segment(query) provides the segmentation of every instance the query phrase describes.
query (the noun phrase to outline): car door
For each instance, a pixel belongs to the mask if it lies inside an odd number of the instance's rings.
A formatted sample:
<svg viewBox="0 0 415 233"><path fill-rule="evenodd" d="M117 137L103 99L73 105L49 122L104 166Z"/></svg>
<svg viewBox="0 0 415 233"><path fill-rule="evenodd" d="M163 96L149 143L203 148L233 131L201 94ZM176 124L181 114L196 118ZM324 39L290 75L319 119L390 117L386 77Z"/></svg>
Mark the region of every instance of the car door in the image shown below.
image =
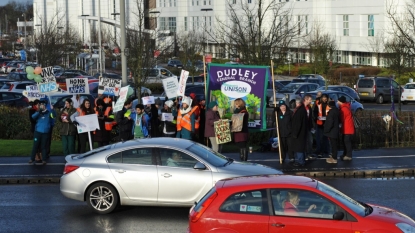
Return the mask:
<svg viewBox="0 0 415 233"><path fill-rule="evenodd" d="M173 203L190 205L196 201L213 186L212 171L208 168L202 170L194 169L195 164L199 162L194 155L186 152L168 148L159 148L157 156L159 156L159 165L157 165L159 182L158 203Z"/></svg>
<svg viewBox="0 0 415 233"><path fill-rule="evenodd" d="M136 148L129 148L111 156L107 159L110 170L115 179L121 188L131 200L143 202L157 202L158 182L157 168L153 155L155 148L149 147L138 147Z"/></svg>
<svg viewBox="0 0 415 233"><path fill-rule="evenodd" d="M400 89L400 85L398 83L393 80L391 80L394 93L394 101L398 101L400 97L401 91L398 89Z"/></svg>
<svg viewBox="0 0 415 233"><path fill-rule="evenodd" d="M268 233L296 233L300 232L315 233L327 232L346 233L352 233L352 222L347 220L346 217L342 220L333 220L333 214L338 211L347 213L337 205L324 197L316 193L310 191L297 189L271 189L271 197L274 215L270 216L269 229Z"/></svg>
<svg viewBox="0 0 415 233"><path fill-rule="evenodd" d="M13 93L3 92L1 93L0 102L3 105L12 106L16 105L14 103L15 99Z"/></svg>

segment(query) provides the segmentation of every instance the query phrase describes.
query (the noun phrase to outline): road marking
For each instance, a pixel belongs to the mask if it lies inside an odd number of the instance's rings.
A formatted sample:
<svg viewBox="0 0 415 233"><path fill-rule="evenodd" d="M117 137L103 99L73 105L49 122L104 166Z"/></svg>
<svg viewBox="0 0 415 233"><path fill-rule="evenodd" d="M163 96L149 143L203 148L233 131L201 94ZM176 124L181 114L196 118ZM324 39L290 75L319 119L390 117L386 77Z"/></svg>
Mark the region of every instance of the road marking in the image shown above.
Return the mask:
<svg viewBox="0 0 415 233"><path fill-rule="evenodd" d="M23 165L32 166L46 166L41 164L43 163L37 163L34 165L35 164L21 163L15 163L13 164L0 164L0 166L23 166L21 165L25 166ZM47 163L46 165L60 166L65 165L65 163Z"/></svg>

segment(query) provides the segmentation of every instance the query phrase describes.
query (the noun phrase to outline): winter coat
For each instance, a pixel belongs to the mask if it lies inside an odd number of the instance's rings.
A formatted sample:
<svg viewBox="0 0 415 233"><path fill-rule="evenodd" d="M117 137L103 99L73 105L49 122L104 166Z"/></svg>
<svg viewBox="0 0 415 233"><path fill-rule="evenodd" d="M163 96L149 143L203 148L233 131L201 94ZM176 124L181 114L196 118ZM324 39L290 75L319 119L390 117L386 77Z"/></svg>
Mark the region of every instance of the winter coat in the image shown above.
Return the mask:
<svg viewBox="0 0 415 233"><path fill-rule="evenodd" d="M110 114L109 112L108 116L105 116L105 112L107 108L107 106L105 106L101 109L98 107L95 108L95 109L97 113L100 130L96 130L94 133L94 135L93 140L96 142L109 142L111 139L111 131L105 129L105 122L112 122L114 119L107 117L113 114L111 109Z"/></svg>
<svg viewBox="0 0 415 233"><path fill-rule="evenodd" d="M326 117L326 120L324 124L324 136L326 136L330 138L338 138L339 132L339 110L337 107L333 106L329 111Z"/></svg>
<svg viewBox="0 0 415 233"><path fill-rule="evenodd" d="M294 108L293 115L291 121L292 131L291 129L292 146L292 150L295 152L305 152L306 148L306 143L308 128L308 121L307 112L305 107L302 103L301 106L300 106L295 109Z"/></svg>
<svg viewBox="0 0 415 233"><path fill-rule="evenodd" d="M350 103L344 103L340 105L340 121L342 125L341 129L341 133L343 134L352 135L355 133L353 118L350 106Z"/></svg>
<svg viewBox="0 0 415 233"><path fill-rule="evenodd" d="M144 113L141 115L142 119L141 126L142 132L144 137L148 137L149 135L149 125L151 124L151 120L148 114ZM132 112L130 116L133 122L132 127L132 135L134 135L135 128L136 126L136 122L138 114L136 112Z"/></svg>
<svg viewBox="0 0 415 233"><path fill-rule="evenodd" d="M245 107L238 113L245 113L243 119L243 126L241 131L239 132L234 132L234 141L237 142L244 142L248 141L249 134L248 131L248 126L249 114L246 109Z"/></svg>
<svg viewBox="0 0 415 233"><path fill-rule="evenodd" d="M36 125L35 126L35 130L36 132L45 133L49 133L52 127L51 122L56 116L55 112L50 112L47 110L40 112L35 112L32 116L33 119L37 121Z"/></svg>
<svg viewBox="0 0 415 233"><path fill-rule="evenodd" d="M151 137L160 137L161 133L159 126L160 126L159 114L158 109L155 104L151 104L151 107L150 112L151 112L150 117L151 133Z"/></svg>
<svg viewBox="0 0 415 233"><path fill-rule="evenodd" d="M193 113L190 115L190 119L192 127L192 131L187 130L186 128L182 127L180 131L177 131L176 136L178 138L182 138L186 139L191 140L194 138L192 137L195 132L195 121L196 117L195 113ZM186 114L182 114L183 117L185 115L189 113L187 113Z"/></svg>
<svg viewBox="0 0 415 233"><path fill-rule="evenodd" d="M69 108L64 108L62 112L66 111L68 113L66 119L69 121L67 122L63 122L62 119L62 113L61 116L60 115L59 120L61 123L60 129L59 131L60 135L69 135L73 136L76 135L77 131L77 129L75 125L73 124L71 118L70 120L70 116L76 112L76 109L72 107L73 108L67 109Z"/></svg>
<svg viewBox="0 0 415 233"><path fill-rule="evenodd" d="M33 114L37 112L37 109L33 108L32 107L29 111L29 117L31 125L31 132L34 133L36 124L36 119L35 121L32 117Z"/></svg>
<svg viewBox="0 0 415 233"><path fill-rule="evenodd" d="M122 110L117 112L116 117L116 122L117 122L119 126L119 130L120 134L131 134L131 132L133 125L133 121L128 119L128 118L123 115L127 112L127 110L124 106Z"/></svg>
<svg viewBox="0 0 415 233"><path fill-rule="evenodd" d="M164 128L166 128L166 132L170 132L170 133L172 132L176 133L176 124L170 121L161 121L161 128L163 133ZM174 116L173 112L168 110L162 109L161 112L164 113L170 113ZM175 116L174 120L176 118ZM177 113L176 114L177 116Z"/></svg>
<svg viewBox="0 0 415 233"><path fill-rule="evenodd" d="M291 132L292 124L291 126L292 116L292 111L287 109L287 110L284 115L278 108L277 114L278 116L278 122L279 136L282 137L291 137Z"/></svg>
<svg viewBox="0 0 415 233"><path fill-rule="evenodd" d="M207 137L215 137L214 126L214 122L220 120L220 117L218 112L211 109L208 109L206 112L205 125L204 130L204 136Z"/></svg>

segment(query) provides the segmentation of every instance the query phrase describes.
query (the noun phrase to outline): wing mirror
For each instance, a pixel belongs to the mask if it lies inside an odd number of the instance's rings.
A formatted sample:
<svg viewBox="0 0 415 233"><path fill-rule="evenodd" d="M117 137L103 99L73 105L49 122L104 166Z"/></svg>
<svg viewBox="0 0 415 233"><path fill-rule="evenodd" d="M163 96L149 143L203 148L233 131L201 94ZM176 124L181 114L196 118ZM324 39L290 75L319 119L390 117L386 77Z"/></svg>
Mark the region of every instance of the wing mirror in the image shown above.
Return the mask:
<svg viewBox="0 0 415 233"><path fill-rule="evenodd" d="M344 217L344 213L340 211L336 212L333 214L333 220L342 220Z"/></svg>
<svg viewBox="0 0 415 233"><path fill-rule="evenodd" d="M206 166L202 163L201 162L197 162L194 166L193 169L198 170L206 170Z"/></svg>

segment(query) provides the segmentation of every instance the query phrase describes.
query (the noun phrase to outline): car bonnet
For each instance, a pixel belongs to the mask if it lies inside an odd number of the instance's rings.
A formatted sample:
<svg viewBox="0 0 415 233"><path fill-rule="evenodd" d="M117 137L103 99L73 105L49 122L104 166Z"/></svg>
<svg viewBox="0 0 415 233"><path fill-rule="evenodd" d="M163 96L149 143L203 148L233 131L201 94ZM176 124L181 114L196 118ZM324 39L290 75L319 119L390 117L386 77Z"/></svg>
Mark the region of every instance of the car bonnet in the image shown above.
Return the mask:
<svg viewBox="0 0 415 233"><path fill-rule="evenodd" d="M406 223L410 225L415 227L415 221L406 215L396 210L386 207L376 205L372 204L367 204L369 205L373 208L373 212L369 215L364 218L370 219L377 220L375 221L389 222L394 224L397 223Z"/></svg>
<svg viewBox="0 0 415 233"><path fill-rule="evenodd" d="M239 176L255 175L270 174L283 174L282 172L273 168L259 164L252 163L248 162L241 162L235 161L223 167L219 167L217 168L219 172L225 172L235 174Z"/></svg>

